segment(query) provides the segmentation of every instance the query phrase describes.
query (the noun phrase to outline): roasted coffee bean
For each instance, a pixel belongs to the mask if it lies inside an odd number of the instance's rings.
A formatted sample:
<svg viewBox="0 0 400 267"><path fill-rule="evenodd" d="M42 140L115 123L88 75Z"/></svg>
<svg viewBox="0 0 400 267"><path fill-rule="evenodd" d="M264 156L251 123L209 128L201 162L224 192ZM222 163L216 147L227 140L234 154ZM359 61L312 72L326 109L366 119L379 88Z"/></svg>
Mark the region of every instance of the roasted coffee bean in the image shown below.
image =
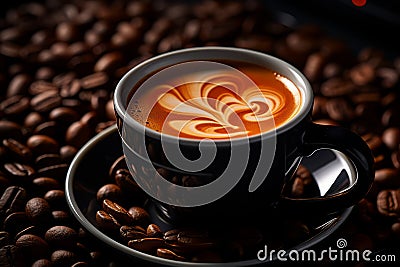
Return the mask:
<svg viewBox="0 0 400 267"><path fill-rule="evenodd" d="M158 248L156 254L158 256L162 258L170 259L172 260L185 261L186 259L185 257L181 256L170 250L165 248Z"/></svg>
<svg viewBox="0 0 400 267"><path fill-rule="evenodd" d="M24 188L16 186L9 186L3 193L3 194L0 199L0 218L12 213L15 212L23 210L24 204L25 206L26 196L26 191Z"/></svg>
<svg viewBox="0 0 400 267"><path fill-rule="evenodd" d="M145 232L143 231L138 230L137 227L133 226L122 225L120 229L120 235L125 241L129 241L129 240L146 238L147 236Z"/></svg>
<svg viewBox="0 0 400 267"><path fill-rule="evenodd" d="M16 117L22 115L27 111L28 111L30 104L29 106L30 99L21 95L14 95L16 96L12 96L1 102L0 103L0 112L2 112L5 116L10 117Z"/></svg>
<svg viewBox="0 0 400 267"><path fill-rule="evenodd" d="M111 52L103 55L96 63L94 67L94 71L97 72L104 72L111 73L121 66L123 62L123 56L121 52L117 51L113 52Z"/></svg>
<svg viewBox="0 0 400 267"><path fill-rule="evenodd" d="M389 149L394 150L399 149L400 141L400 128L396 128L392 127L385 130L382 135L382 140Z"/></svg>
<svg viewBox="0 0 400 267"><path fill-rule="evenodd" d="M354 66L350 71L350 77L354 83L355 84L359 86L362 86L372 82L375 78L375 71L373 65L368 63L361 63L361 64Z"/></svg>
<svg viewBox="0 0 400 267"><path fill-rule="evenodd" d="M45 154L38 156L35 160L35 166L39 169L60 164L62 164L62 162L61 157L57 154Z"/></svg>
<svg viewBox="0 0 400 267"><path fill-rule="evenodd" d="M134 221L132 217L128 211L124 208L118 204L108 199L104 199L102 203L102 206L103 210L113 216L120 224L125 225L129 225L133 223Z"/></svg>
<svg viewBox="0 0 400 267"><path fill-rule="evenodd" d="M59 107L52 110L49 115L49 119L57 122L64 127L65 127L76 121L78 121L80 117L78 113L74 109L66 107Z"/></svg>
<svg viewBox="0 0 400 267"><path fill-rule="evenodd" d="M77 149L74 147L69 145L65 145L60 148L60 152L59 153L62 161L66 163L68 163L72 161L72 160L75 156L77 152Z"/></svg>
<svg viewBox="0 0 400 267"><path fill-rule="evenodd" d="M8 174L14 179L16 179L16 181L25 182L29 181L33 176L35 174L35 170L30 166L25 164L17 163L19 162L16 162L12 163L8 163L4 164L4 168L7 173Z"/></svg>
<svg viewBox="0 0 400 267"><path fill-rule="evenodd" d="M308 169L303 166L299 166L299 169L296 171L294 180L292 186L291 191L291 195L294 197L301 197L312 196L314 195L316 190L315 185L313 188L312 186L315 181L311 173Z"/></svg>
<svg viewBox="0 0 400 267"><path fill-rule="evenodd" d="M53 83L41 80L39 80L32 83L31 84L29 88L29 93L32 95L38 95L42 93L50 91L54 92L58 92L58 86Z"/></svg>
<svg viewBox="0 0 400 267"><path fill-rule="evenodd" d="M400 111L396 108L388 108L382 115L381 122L384 127L396 127L400 126Z"/></svg>
<svg viewBox="0 0 400 267"><path fill-rule="evenodd" d="M322 72L323 68L326 63L326 59L324 55L320 52L316 52L308 56L307 60L304 67L303 71L307 78L312 82L318 81L322 76Z"/></svg>
<svg viewBox="0 0 400 267"><path fill-rule="evenodd" d="M31 199L26 203L25 207L25 211L27 215L34 224L39 225L43 224L46 225L50 223L52 218L50 205L48 203L45 199L38 197L36 197Z"/></svg>
<svg viewBox="0 0 400 267"><path fill-rule="evenodd" d="M54 226L47 230L44 236L45 239L50 246L58 248L64 248L66 249L73 248L78 240L78 236L77 232L73 229L69 227L65 226Z"/></svg>
<svg viewBox="0 0 400 267"><path fill-rule="evenodd" d="M117 171L121 169L125 169L127 170L128 168L126 164L125 157L124 155L123 155L119 157L114 161L109 170L109 176L110 178L114 178L116 174Z"/></svg>
<svg viewBox="0 0 400 267"><path fill-rule="evenodd" d="M356 88L356 86L350 81L344 80L341 78L332 78L321 84L321 88L320 90L321 94L327 97L334 97L346 95L353 92Z"/></svg>
<svg viewBox="0 0 400 267"><path fill-rule="evenodd" d="M55 179L60 181L64 180L68 170L68 165L63 163L63 164L54 165L42 168L37 171L37 175L40 176L51 177Z"/></svg>
<svg viewBox="0 0 400 267"><path fill-rule="evenodd" d="M116 174L114 178L115 179L115 183L119 186L124 193L131 196L131 200L134 201L141 201L143 198L143 192L140 187L134 180L134 179L127 169L119 169Z"/></svg>
<svg viewBox="0 0 400 267"><path fill-rule="evenodd" d="M102 210L100 210L96 212L96 222L99 228L104 230L107 231L114 231L119 230L119 229L121 226L116 219L106 212Z"/></svg>
<svg viewBox="0 0 400 267"><path fill-rule="evenodd" d="M144 227L145 227L149 224L150 220L150 216L148 212L144 209L140 207L132 207L130 208L129 208L128 212L131 216L133 218L133 222L131 222L135 225L138 225Z"/></svg>
<svg viewBox="0 0 400 267"><path fill-rule="evenodd" d="M129 247L139 251L148 253L152 253L156 252L157 249L164 246L164 240L161 238L149 238L151 237L147 238L137 239L131 240L127 243Z"/></svg>
<svg viewBox="0 0 400 267"><path fill-rule="evenodd" d="M120 187L114 184L105 184L107 185L103 185L98 191L96 197L98 202L101 203L102 203L104 199L108 199L112 201L116 201L117 202L121 200L123 196L122 192Z"/></svg>
<svg viewBox="0 0 400 267"><path fill-rule="evenodd" d="M366 134L362 136L363 139L367 144L371 150L375 153L377 153L382 147L383 143L381 137L375 134Z"/></svg>
<svg viewBox="0 0 400 267"><path fill-rule="evenodd" d="M28 89L32 80L32 77L28 74L18 74L11 80L8 86L6 96L9 97L17 95L25 95L28 91Z"/></svg>
<svg viewBox="0 0 400 267"><path fill-rule="evenodd" d="M147 236L152 237L163 237L163 234L161 230L158 225L154 224L149 224L146 231Z"/></svg>
<svg viewBox="0 0 400 267"><path fill-rule="evenodd" d="M108 75L106 73L102 72L96 72L96 73L86 76L81 79L81 84L82 88L86 90L90 89L94 89L104 86L108 83L109 79Z"/></svg>
<svg viewBox="0 0 400 267"><path fill-rule="evenodd" d="M43 196L47 191L55 189L60 189L61 187L60 183L55 179L54 178L46 177L39 177L37 178L36 178L32 181L34 188L36 192L39 196Z"/></svg>
<svg viewBox="0 0 400 267"><path fill-rule="evenodd" d="M4 231L0 231L0 247L2 247L10 244L11 243L10 234L8 232Z"/></svg>
<svg viewBox="0 0 400 267"><path fill-rule="evenodd" d="M326 110L330 118L337 121L349 121L354 118L354 111L352 107L349 102L344 99L340 98L334 98L329 100L328 100L326 104Z"/></svg>
<svg viewBox="0 0 400 267"><path fill-rule="evenodd" d="M45 119L40 113L36 112L30 112L25 118L24 122L24 126L28 128L33 129L35 128L42 123L45 122Z"/></svg>
<svg viewBox="0 0 400 267"><path fill-rule="evenodd" d="M53 210L55 209L62 208L66 208L65 192L62 190L56 189L55 189L48 191L43 198L48 202Z"/></svg>
<svg viewBox="0 0 400 267"><path fill-rule="evenodd" d="M64 210L55 210L51 213L52 215L53 223L57 225L62 225L69 226L73 225L74 221L73 222L72 217L69 212L68 212Z"/></svg>
<svg viewBox="0 0 400 267"><path fill-rule="evenodd" d="M85 113L80 120L81 123L88 126L91 130L95 128L99 121L99 120L97 112L93 111L88 111L90 112Z"/></svg>
<svg viewBox="0 0 400 267"><path fill-rule="evenodd" d="M63 97L74 97L78 95L81 89L81 83L78 79L74 79L69 83L63 84L61 87L60 91L60 95Z"/></svg>
<svg viewBox="0 0 400 267"><path fill-rule="evenodd" d="M392 163L395 168L400 169L400 149L392 153L391 157Z"/></svg>
<svg viewBox="0 0 400 267"><path fill-rule="evenodd" d="M400 217L400 190L383 190L378 194L377 199L377 208L379 212L383 215L393 217Z"/></svg>
<svg viewBox="0 0 400 267"><path fill-rule="evenodd" d="M392 88L397 84L399 80L399 75L398 73L395 69L391 68L383 67L376 70L376 75L377 77L380 81L380 85L385 88Z"/></svg>
<svg viewBox="0 0 400 267"><path fill-rule="evenodd" d="M380 169L376 171L375 172L375 177L374 181L378 183L388 187L395 188L400 186L400 173L398 169L390 168L383 168L385 169Z"/></svg>
<svg viewBox="0 0 400 267"><path fill-rule="evenodd" d="M34 154L38 155L47 154L54 154L58 153L59 149L59 145L57 141L50 137L45 135L32 135L27 141L27 146L32 150Z"/></svg>
<svg viewBox="0 0 400 267"><path fill-rule="evenodd" d="M51 261L47 259L40 259L36 261L32 264L32 267L51 267L52 265Z"/></svg>
<svg viewBox="0 0 400 267"><path fill-rule="evenodd" d="M78 148L82 147L92 136L94 131L91 128L88 124L82 123L81 121L77 121L73 123L68 127L65 137L66 143L75 147Z"/></svg>
<svg viewBox="0 0 400 267"><path fill-rule="evenodd" d="M10 214L4 219L4 225L3 223L4 230L14 235L20 231L31 225L31 224L28 218L25 213L26 212L14 212Z"/></svg>
<svg viewBox="0 0 400 267"><path fill-rule="evenodd" d="M78 259L77 255L73 252L68 250L56 250L51 254L50 259L51 261L54 266L67 267L69 267L73 265Z"/></svg>
<svg viewBox="0 0 400 267"><path fill-rule="evenodd" d="M11 138L12 138L16 140L21 140L22 138L22 131L21 126L16 123L11 121L1 120L0 121L0 139Z"/></svg>
<svg viewBox="0 0 400 267"><path fill-rule="evenodd" d="M47 258L49 254L50 250L48 245L47 242L40 237L35 235L29 234L25 234L27 235L23 235L16 240L15 244L19 253L25 257L33 261L43 258Z"/></svg>
<svg viewBox="0 0 400 267"><path fill-rule="evenodd" d="M60 106L61 104L62 99L58 92L56 91L51 90L49 91L45 91L35 96L31 99L30 104L33 110L39 112L43 113L48 112L55 108Z"/></svg>
<svg viewBox="0 0 400 267"><path fill-rule="evenodd" d="M30 149L26 146L18 141L11 138L7 138L9 139L3 139L3 144L11 153L14 157L16 160L20 160L24 162L26 162L30 161L32 157L32 153Z"/></svg>
<svg viewBox="0 0 400 267"><path fill-rule="evenodd" d="M41 67L37 70L35 75L35 79L40 80L48 81L52 79L55 75L55 70L49 67L44 66L42 67Z"/></svg>

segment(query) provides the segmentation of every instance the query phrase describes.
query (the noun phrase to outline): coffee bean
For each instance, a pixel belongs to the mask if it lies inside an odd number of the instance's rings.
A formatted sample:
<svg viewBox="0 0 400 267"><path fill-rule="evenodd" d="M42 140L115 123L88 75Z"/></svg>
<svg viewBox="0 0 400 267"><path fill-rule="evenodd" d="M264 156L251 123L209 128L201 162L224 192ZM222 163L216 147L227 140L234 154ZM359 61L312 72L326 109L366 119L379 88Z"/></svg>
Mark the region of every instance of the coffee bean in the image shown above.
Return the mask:
<svg viewBox="0 0 400 267"><path fill-rule="evenodd" d="M0 121L0 139L11 138L12 138L16 140L21 140L22 138L22 131L21 126L16 123L11 121L1 120Z"/></svg>
<svg viewBox="0 0 400 267"><path fill-rule="evenodd" d="M31 224L28 218L25 213L26 212L14 212L10 214L4 219L4 230L14 235L20 231L31 225Z"/></svg>
<svg viewBox="0 0 400 267"><path fill-rule="evenodd" d="M44 236L49 245L53 247L60 248L68 249L73 248L78 240L78 236L77 232L73 229L69 227L65 226L54 226L47 230Z"/></svg>
<svg viewBox="0 0 400 267"><path fill-rule="evenodd" d="M45 119L40 113L36 112L30 112L25 118L24 122L24 126L28 128L33 129L37 127L39 125L45 121Z"/></svg>
<svg viewBox="0 0 400 267"><path fill-rule="evenodd" d="M71 219L73 219L69 212L68 212L64 210L55 210L51 213L52 215L53 223L57 225L59 225L70 226L74 224L74 221Z"/></svg>
<svg viewBox="0 0 400 267"><path fill-rule="evenodd" d="M325 54L320 53L319 51L308 56L307 60L304 67L303 71L307 78L312 82L318 81L318 80L322 78L322 72L323 68L326 63L326 59L324 55Z"/></svg>
<svg viewBox="0 0 400 267"><path fill-rule="evenodd" d="M81 89L81 84L79 80L77 79L72 80L72 81L61 85L60 94L63 97L73 97L77 96Z"/></svg>
<svg viewBox="0 0 400 267"><path fill-rule="evenodd" d="M52 265L51 261L47 259L40 259L36 261L32 264L32 267L51 267Z"/></svg>
<svg viewBox="0 0 400 267"><path fill-rule="evenodd" d="M4 191L0 199L0 218L2 218L7 215L12 213L15 212L23 210L24 204L25 206L26 196L26 191L24 188L16 186L10 186Z"/></svg>
<svg viewBox="0 0 400 267"><path fill-rule="evenodd" d="M399 149L400 141L400 128L396 128L392 127L385 130L382 135L382 140L389 149L394 150Z"/></svg>
<svg viewBox="0 0 400 267"><path fill-rule="evenodd" d="M400 174L398 169L390 168L383 168L385 169L380 169L376 171L375 172L375 177L374 181L380 184L387 186L391 188L399 187L400 185Z"/></svg>
<svg viewBox="0 0 400 267"><path fill-rule="evenodd" d="M335 98L327 101L326 106L326 110L330 118L337 121L349 121L355 117L353 108L350 104L349 102L344 99L340 98Z"/></svg>
<svg viewBox="0 0 400 267"><path fill-rule="evenodd" d="M321 84L321 88L320 90L321 94L322 94L327 97L333 97L346 95L352 93L356 88L355 83L354 85L351 81L343 80L344 79L337 77L339 78L332 78L328 80Z"/></svg>
<svg viewBox="0 0 400 267"><path fill-rule="evenodd" d="M122 192L120 187L114 184L105 184L107 185L103 185L98 191L96 197L98 202L101 203L102 203L104 199L108 199L112 201L117 201L117 202L122 199Z"/></svg>
<svg viewBox="0 0 400 267"><path fill-rule="evenodd" d="M383 143L381 137L375 134L366 134L362 136L363 139L367 144L371 150L375 153L377 153L382 147Z"/></svg>
<svg viewBox="0 0 400 267"><path fill-rule="evenodd" d="M49 119L55 121L64 127L65 127L76 121L78 121L80 117L78 113L74 109L66 107L59 107L52 110L49 115Z"/></svg>
<svg viewBox="0 0 400 267"><path fill-rule="evenodd" d="M77 260L77 256L74 252L67 250L56 250L51 254L50 259L51 261L54 266L67 267L69 267L73 265L78 259Z"/></svg>
<svg viewBox="0 0 400 267"><path fill-rule="evenodd" d="M146 228L150 221L150 216L148 212L144 209L140 207L134 207L136 206L129 208L128 213L132 216L133 220L132 224L138 225Z"/></svg>
<svg viewBox="0 0 400 267"><path fill-rule="evenodd" d="M125 241L129 241L129 240L146 238L147 236L145 232L143 231L138 230L135 226L129 226L125 225L120 227L120 235Z"/></svg>
<svg viewBox="0 0 400 267"><path fill-rule="evenodd" d="M16 162L12 162L14 163L8 163L4 164L4 168L8 175L9 174L14 180L22 182L26 182L30 180L33 176L35 174L35 170L30 166L25 164L23 164Z"/></svg>
<svg viewBox="0 0 400 267"><path fill-rule="evenodd" d="M57 154L45 154L38 156L35 160L35 166L39 169L61 164L63 163L61 157Z"/></svg>
<svg viewBox="0 0 400 267"><path fill-rule="evenodd" d="M154 224L149 224L146 231L147 236L152 237L163 237L163 234L161 230L158 225Z"/></svg>
<svg viewBox="0 0 400 267"><path fill-rule="evenodd" d="M58 86L53 83L47 81L39 80L32 83L31 84L29 88L29 93L32 95L38 95L45 92L50 91L54 92L58 92Z"/></svg>
<svg viewBox="0 0 400 267"><path fill-rule="evenodd" d="M48 112L55 108L60 106L62 101L61 97L57 91L45 91L35 96L31 99L30 104L33 110L39 112L43 113Z"/></svg>
<svg viewBox="0 0 400 267"><path fill-rule="evenodd" d="M125 157L124 155L123 155L119 157L114 161L109 170L109 172L108 174L110 178L114 178L115 177L118 170L123 169L127 170L128 168L126 164Z"/></svg>
<svg viewBox="0 0 400 267"><path fill-rule="evenodd" d="M52 138L57 138L57 134L59 130L57 123L54 121L47 121L40 124L34 129L32 133L35 135L41 135L48 136Z"/></svg>
<svg viewBox="0 0 400 267"><path fill-rule="evenodd" d="M60 189L61 187L60 183L55 179L54 178L46 177L40 177L36 178L32 181L34 188L38 195L43 196L47 191L56 189Z"/></svg>
<svg viewBox="0 0 400 267"><path fill-rule="evenodd" d="M50 251L47 242L38 236L30 234L25 234L27 235L23 235L16 240L15 244L17 248L17 249L21 255L24 255L24 257L34 261L38 259L45 258L48 256Z"/></svg>
<svg viewBox="0 0 400 267"><path fill-rule="evenodd" d="M121 226L116 219L106 212L102 210L100 210L96 212L96 222L99 228L104 230L107 231L114 231L119 230L119 229Z"/></svg>
<svg viewBox="0 0 400 267"><path fill-rule="evenodd" d="M26 146L18 141L11 138L7 138L9 139L3 139L3 145L11 152L11 156L12 154L16 160L20 160L24 162L26 162L30 161L32 157L32 153L30 149Z"/></svg>
<svg viewBox="0 0 400 267"><path fill-rule="evenodd" d="M354 83L355 84L361 86L365 85L371 82L375 79L375 71L373 65L368 63L361 63L361 64L354 66L350 71L350 77Z"/></svg>
<svg viewBox="0 0 400 267"><path fill-rule="evenodd" d="M67 144L79 148L81 147L92 137L93 131L89 125L80 121L76 121L69 126L66 132L65 139Z"/></svg>
<svg viewBox="0 0 400 267"><path fill-rule="evenodd" d="M8 232L4 231L0 231L0 247L2 247L10 244L11 243L10 234Z"/></svg>
<svg viewBox="0 0 400 267"><path fill-rule="evenodd" d="M58 40L68 42L76 41L79 36L79 31L77 27L72 22L68 22L66 21L59 24L56 29L56 36Z"/></svg>
<svg viewBox="0 0 400 267"><path fill-rule="evenodd" d="M53 210L56 209L60 209L58 208L64 209L67 207L65 197L65 192L62 190L56 189L52 189L45 193L44 197L43 197L49 204Z"/></svg>
<svg viewBox="0 0 400 267"><path fill-rule="evenodd" d="M109 78L107 74L103 72L96 72L96 73L86 76L81 79L81 84L82 88L86 90L91 89L95 89L102 86L105 86L109 80Z"/></svg>
<svg viewBox="0 0 400 267"><path fill-rule="evenodd" d="M104 72L111 73L121 66L123 62L123 56L121 52L117 51L113 52L111 52L103 55L96 63L94 67L94 71L97 72Z"/></svg>
<svg viewBox="0 0 400 267"><path fill-rule="evenodd" d="M170 259L173 260L184 261L186 260L185 257L181 256L170 250L165 248L158 248L156 254L158 256L162 258ZM207 260L208 262L208 259Z"/></svg>
<svg viewBox="0 0 400 267"><path fill-rule="evenodd" d="M25 207L25 211L27 215L34 224L39 225L43 224L46 225L50 223L52 218L51 213L50 205L48 203L45 199L38 197L36 197L31 199L26 203Z"/></svg>
<svg viewBox="0 0 400 267"><path fill-rule="evenodd" d="M16 96L12 96L1 102L0 103L0 112L2 112L5 116L10 117L14 117L14 118L22 115L28 111L29 107L29 102L30 102L29 98L19 95L14 95Z"/></svg>
<svg viewBox="0 0 400 267"><path fill-rule="evenodd" d="M45 135L32 135L27 141L27 146L32 150L34 154L38 155L47 154L54 154L58 153L59 147L59 145L57 141L50 137Z"/></svg>
<svg viewBox="0 0 400 267"><path fill-rule="evenodd" d="M383 215L393 217L400 217L400 190L383 190L378 194L377 199L377 208L379 212Z"/></svg>
<svg viewBox="0 0 400 267"><path fill-rule="evenodd" d="M120 224L124 225L128 225L133 224L134 220L127 210L118 204L108 199L104 199L102 203L102 206L103 210L113 216Z"/></svg>
<svg viewBox="0 0 400 267"><path fill-rule="evenodd" d="M77 149L74 147L69 145L65 145L60 148L60 156L63 162L67 163L71 162L73 158L74 158L77 152Z"/></svg>
<svg viewBox="0 0 400 267"><path fill-rule="evenodd" d="M128 246L133 249L143 252L149 253L153 253L156 252L157 249L164 246L164 240L161 238L152 238L148 237L150 238L135 239L128 242Z"/></svg>
<svg viewBox="0 0 400 267"><path fill-rule="evenodd" d="M40 176L51 177L57 180L62 181L64 180L68 170L68 165L63 163L63 164L54 165L42 168L37 171L37 175Z"/></svg>
<svg viewBox="0 0 400 267"><path fill-rule="evenodd" d="M18 74L11 80L8 86L6 96L9 97L17 95L25 95L28 91L32 78L30 75L26 74Z"/></svg>

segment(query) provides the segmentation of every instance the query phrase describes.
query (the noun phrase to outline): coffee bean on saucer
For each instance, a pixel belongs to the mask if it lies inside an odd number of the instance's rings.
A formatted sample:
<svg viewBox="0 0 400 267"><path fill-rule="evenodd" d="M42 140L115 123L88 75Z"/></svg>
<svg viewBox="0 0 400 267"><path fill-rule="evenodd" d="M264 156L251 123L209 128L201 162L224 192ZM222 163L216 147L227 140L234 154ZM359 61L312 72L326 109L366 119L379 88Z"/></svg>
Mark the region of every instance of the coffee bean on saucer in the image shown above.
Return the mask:
<svg viewBox="0 0 400 267"><path fill-rule="evenodd" d="M120 224L124 225L128 225L133 224L134 220L131 215L127 210L115 202L112 201L108 199L104 199L102 203L102 207L104 211L108 213L116 219Z"/></svg>
<svg viewBox="0 0 400 267"><path fill-rule="evenodd" d="M171 250L164 248L158 248L156 254L158 256L162 258L164 258L172 260L184 261L187 259L184 257L179 255Z"/></svg>
<svg viewBox="0 0 400 267"><path fill-rule="evenodd" d="M149 238L144 238L131 240L127 243L129 247L139 251L149 253L153 253L159 248L164 246L164 240L161 238L155 238L147 237Z"/></svg>
<svg viewBox="0 0 400 267"><path fill-rule="evenodd" d="M146 231L147 236L152 237L162 237L163 235L162 231L161 230L158 225L154 224L149 224Z"/></svg>
<svg viewBox="0 0 400 267"><path fill-rule="evenodd" d="M99 228L108 231L113 231L118 230L121 226L116 219L106 212L102 210L100 210L96 212L96 222Z"/></svg>
<svg viewBox="0 0 400 267"><path fill-rule="evenodd" d="M389 189L391 190L383 190L378 194L377 199L377 208L379 212L383 215L393 217L400 217L400 190L393 190Z"/></svg>
<svg viewBox="0 0 400 267"><path fill-rule="evenodd" d="M146 238L147 236L147 234L136 226L132 226L123 225L120 229L120 235L125 241L129 241L129 240ZM142 230L144 230L143 228Z"/></svg>
<svg viewBox="0 0 400 267"><path fill-rule="evenodd" d="M150 216L148 212L144 209L142 207L138 207L134 206L134 207L129 208L128 213L132 216L134 225L138 225L146 228L150 221Z"/></svg>

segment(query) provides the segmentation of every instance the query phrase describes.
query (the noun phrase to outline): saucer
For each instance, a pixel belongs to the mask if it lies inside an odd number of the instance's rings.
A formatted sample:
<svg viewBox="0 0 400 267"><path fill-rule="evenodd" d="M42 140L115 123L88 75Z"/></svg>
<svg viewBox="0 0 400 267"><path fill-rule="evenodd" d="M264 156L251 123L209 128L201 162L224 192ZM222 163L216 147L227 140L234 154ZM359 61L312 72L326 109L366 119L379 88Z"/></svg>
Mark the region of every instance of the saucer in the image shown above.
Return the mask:
<svg viewBox="0 0 400 267"><path fill-rule="evenodd" d="M72 162L68 171L66 179L65 191L68 204L72 213L83 227L103 244L128 257L132 264L136 263L169 266L245 266L263 264L267 262L258 260L256 254L253 259L232 262L216 263L197 263L178 261L166 259L148 254L135 250L120 242L108 236L96 227L96 223L95 214L100 207L96 199L96 194L99 188L103 185L108 173L110 167L115 160L123 154L121 140L116 125L114 125L101 132L90 140L78 153ZM317 181L319 188L323 195L333 193L340 192L341 188L338 184L342 184L349 177L347 173L351 172L348 162L335 151L327 150L321 150L308 157L303 159L302 164L317 178L321 170L329 167L332 171L327 173L338 177L333 184L327 185ZM309 249L324 240L337 230L350 215L352 206L340 212L322 216L323 218L314 219L308 224L312 229L312 234L304 240L292 245L284 250L288 251L295 250L299 252L306 249ZM162 224L161 218L151 218L156 222ZM317 157L319 162L324 164L315 164ZM152 217L156 216L150 211Z"/></svg>

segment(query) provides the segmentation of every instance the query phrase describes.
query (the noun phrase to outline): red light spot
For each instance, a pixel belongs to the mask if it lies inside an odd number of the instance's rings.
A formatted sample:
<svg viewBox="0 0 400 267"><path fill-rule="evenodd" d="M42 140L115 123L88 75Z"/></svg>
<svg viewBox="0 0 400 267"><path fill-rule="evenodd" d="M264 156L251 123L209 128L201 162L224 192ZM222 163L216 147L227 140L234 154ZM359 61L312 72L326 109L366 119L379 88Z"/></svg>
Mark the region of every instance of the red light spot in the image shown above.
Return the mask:
<svg viewBox="0 0 400 267"><path fill-rule="evenodd" d="M361 7L365 5L367 1L368 0L352 0L352 3L356 6Z"/></svg>

